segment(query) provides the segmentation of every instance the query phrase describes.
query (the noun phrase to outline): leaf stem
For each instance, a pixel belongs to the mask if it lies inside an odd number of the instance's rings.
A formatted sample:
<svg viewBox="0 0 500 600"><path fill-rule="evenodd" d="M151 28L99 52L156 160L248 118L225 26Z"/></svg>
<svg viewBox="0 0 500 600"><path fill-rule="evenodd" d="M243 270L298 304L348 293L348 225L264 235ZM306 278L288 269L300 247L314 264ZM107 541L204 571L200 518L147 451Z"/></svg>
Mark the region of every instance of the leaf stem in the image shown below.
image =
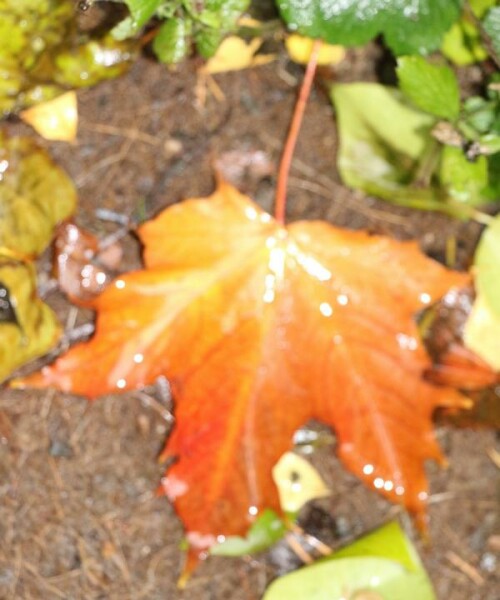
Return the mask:
<svg viewBox="0 0 500 600"><path fill-rule="evenodd" d="M281 160L279 169L275 202L275 218L279 223L284 224L287 198L286 194L290 167L305 109L310 93L316 70L318 57L321 44L321 40L314 40L313 46L300 91L295 107L287 138Z"/></svg>

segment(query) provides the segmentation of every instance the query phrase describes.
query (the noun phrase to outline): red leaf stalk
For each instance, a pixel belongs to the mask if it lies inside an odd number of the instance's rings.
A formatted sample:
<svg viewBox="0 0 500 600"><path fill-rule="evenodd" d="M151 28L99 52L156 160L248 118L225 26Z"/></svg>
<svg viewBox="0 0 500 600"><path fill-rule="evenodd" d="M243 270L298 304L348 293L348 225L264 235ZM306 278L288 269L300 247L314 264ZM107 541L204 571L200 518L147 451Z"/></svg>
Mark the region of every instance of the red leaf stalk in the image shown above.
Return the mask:
<svg viewBox="0 0 500 600"><path fill-rule="evenodd" d="M275 202L275 218L279 223L284 224L287 198L286 194L288 182L288 177L292 159L303 117L312 86L316 70L318 57L321 44L321 40L314 40L313 46L300 91L295 107L279 168L277 187Z"/></svg>

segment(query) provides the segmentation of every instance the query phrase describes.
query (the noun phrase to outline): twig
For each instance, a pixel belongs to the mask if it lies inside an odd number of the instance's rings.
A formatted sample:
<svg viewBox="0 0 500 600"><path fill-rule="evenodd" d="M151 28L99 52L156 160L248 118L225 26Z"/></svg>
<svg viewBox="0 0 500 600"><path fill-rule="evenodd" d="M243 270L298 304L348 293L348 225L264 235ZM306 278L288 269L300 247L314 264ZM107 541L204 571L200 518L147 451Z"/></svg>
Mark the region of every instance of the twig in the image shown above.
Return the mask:
<svg viewBox="0 0 500 600"><path fill-rule="evenodd" d="M314 560L295 538L293 533L290 533L285 536L286 541L295 554L300 558L304 564L313 564Z"/></svg>
<svg viewBox="0 0 500 600"><path fill-rule="evenodd" d="M283 224L285 220L286 202L286 197L288 178L291 163L307 102L312 86L317 65L317 61L321 44L321 40L315 40L305 74L293 115L286 143L284 149L279 169L275 205L275 217L278 222Z"/></svg>
<svg viewBox="0 0 500 600"><path fill-rule="evenodd" d="M309 544L324 556L328 556L333 552L332 548L314 536L306 532L299 526L295 524L292 524L291 527L292 532L303 537L307 542Z"/></svg>
<svg viewBox="0 0 500 600"><path fill-rule="evenodd" d="M472 581L478 586L484 585L485 580L474 566L467 562L459 556L453 551L447 551L445 556L449 562L463 573Z"/></svg>

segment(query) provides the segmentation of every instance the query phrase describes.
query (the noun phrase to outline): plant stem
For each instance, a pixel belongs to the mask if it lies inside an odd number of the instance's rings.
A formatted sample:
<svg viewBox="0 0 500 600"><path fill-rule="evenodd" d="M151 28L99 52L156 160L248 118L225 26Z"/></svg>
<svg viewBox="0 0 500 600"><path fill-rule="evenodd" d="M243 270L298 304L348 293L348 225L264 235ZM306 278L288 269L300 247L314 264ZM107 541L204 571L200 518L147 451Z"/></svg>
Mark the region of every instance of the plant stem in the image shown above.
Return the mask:
<svg viewBox="0 0 500 600"><path fill-rule="evenodd" d="M305 109L310 93L316 70L318 57L321 44L321 40L315 40L313 46L300 91L295 107L287 138L281 160L279 169L275 202L275 218L279 223L284 224L285 220L287 184L292 158Z"/></svg>

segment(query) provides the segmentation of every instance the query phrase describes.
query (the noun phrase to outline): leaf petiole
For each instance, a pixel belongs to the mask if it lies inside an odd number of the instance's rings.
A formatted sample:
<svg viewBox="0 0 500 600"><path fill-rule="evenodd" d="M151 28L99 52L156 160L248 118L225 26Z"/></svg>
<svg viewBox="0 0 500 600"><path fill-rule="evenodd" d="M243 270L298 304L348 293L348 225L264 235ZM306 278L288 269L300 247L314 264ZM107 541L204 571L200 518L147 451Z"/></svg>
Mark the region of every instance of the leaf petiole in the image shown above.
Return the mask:
<svg viewBox="0 0 500 600"><path fill-rule="evenodd" d="M305 109L310 93L316 70L318 57L322 41L318 39L314 41L313 46L300 91L295 107L287 138L281 160L279 169L275 202L275 218L279 223L284 224L287 198L286 196L288 179L291 163Z"/></svg>

